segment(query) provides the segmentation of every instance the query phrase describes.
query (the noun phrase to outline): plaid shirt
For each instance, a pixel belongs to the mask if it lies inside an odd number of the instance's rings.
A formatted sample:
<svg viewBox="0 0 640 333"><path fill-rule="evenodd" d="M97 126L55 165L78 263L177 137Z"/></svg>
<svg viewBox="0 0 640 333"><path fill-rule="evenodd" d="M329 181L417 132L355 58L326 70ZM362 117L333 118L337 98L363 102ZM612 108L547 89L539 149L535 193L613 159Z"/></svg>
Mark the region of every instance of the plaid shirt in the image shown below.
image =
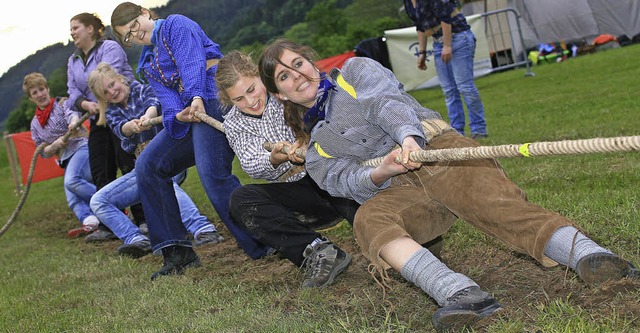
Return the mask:
<svg viewBox="0 0 640 333"><path fill-rule="evenodd" d="M274 98L268 97L264 112L261 117L244 114L234 106L225 117L224 123L225 133L231 147L240 161L242 169L251 177L257 179L264 179L271 182L277 182L278 178L295 165L289 162L282 163L275 169L269 160L270 153L262 147L264 142L276 142L285 141L293 143L296 139L289 127L285 124L282 105ZM302 171L285 180L287 182L297 181L305 176L306 172Z"/></svg>
<svg viewBox="0 0 640 333"><path fill-rule="evenodd" d="M191 103L193 96L199 96L208 101L217 98L217 89L215 85L215 73L217 66L206 69L206 60L211 59L221 59L222 55L219 45L213 42L196 22L182 15L174 14L169 16L162 22L161 27L154 29L154 35L151 40L154 44L153 52L147 55L143 51L141 68L145 78L154 89L163 106L163 120L164 128L173 139L182 139L188 132L192 123L184 123L175 119L175 115ZM175 88L181 85L183 90ZM212 111L208 111L210 116Z"/></svg>
<svg viewBox="0 0 640 333"><path fill-rule="evenodd" d="M36 117L33 118L30 126L32 138L37 147L43 143L51 143L68 132L68 126L73 116L81 117L79 113L63 106L59 102L60 98L58 96L54 101L55 105L44 127L42 127ZM86 136L70 137L67 145L59 158L59 163L63 162L70 158L79 148L87 144L88 140ZM81 125L79 131L87 133L85 128ZM44 152L41 152L41 156L47 158L52 157L44 155Z"/></svg>
<svg viewBox="0 0 640 333"><path fill-rule="evenodd" d="M420 120L429 119L442 119L439 113L424 107L404 90L403 86L391 72L376 61L365 57L355 57L346 61L341 70L333 69L330 75L337 89L331 91L328 99L325 120L318 121L311 134L311 144L307 150L305 167L310 175L319 186L333 196L350 198L358 202L362 203L390 185L390 179L378 188L371 180L370 174L373 168L361 165L362 161L384 156L390 152L408 136L414 136L419 145L424 146L426 140ZM347 89L336 80L339 74L352 87Z"/></svg>
<svg viewBox="0 0 640 333"><path fill-rule="evenodd" d="M450 16L458 6L457 0L416 0L416 6L414 9L412 0L404 0L404 8L409 18L414 22L417 30L423 32L438 26L443 22L451 24L452 28L452 33L458 33L471 29L463 14L459 13L453 17ZM431 36L436 39L442 36L442 29L439 29Z"/></svg>
<svg viewBox="0 0 640 333"><path fill-rule="evenodd" d="M135 80L130 82L130 93L127 102L126 108L119 104L108 104L106 111L106 120L113 133L120 138L122 148L127 152L133 154L138 144L150 140L162 129L162 125L157 125L141 133L133 133L131 136L127 137L122 133L121 129L124 124L133 119L138 119L143 116L149 107L156 106L158 110L158 115L161 115L161 106L154 91L150 85L144 85Z"/></svg>

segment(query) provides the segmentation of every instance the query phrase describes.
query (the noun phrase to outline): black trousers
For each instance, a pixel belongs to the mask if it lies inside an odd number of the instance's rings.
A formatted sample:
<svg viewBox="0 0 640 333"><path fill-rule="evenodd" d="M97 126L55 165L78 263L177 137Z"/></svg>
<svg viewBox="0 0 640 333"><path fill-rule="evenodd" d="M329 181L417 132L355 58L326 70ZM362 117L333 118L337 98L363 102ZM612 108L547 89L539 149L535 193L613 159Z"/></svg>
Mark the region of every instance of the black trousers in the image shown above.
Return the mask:
<svg viewBox="0 0 640 333"><path fill-rule="evenodd" d="M135 156L127 152L122 149L120 139L112 133L109 127L96 125L95 120L90 120L90 129L88 145L89 149L89 158L92 177L97 191L112 181L116 179L118 168L123 175L129 172L135 168ZM130 207L136 224L143 223L145 219L141 204L137 204ZM100 228L104 230L109 229L101 223Z"/></svg>
<svg viewBox="0 0 640 333"><path fill-rule="evenodd" d="M333 197L323 190L307 175L299 181L284 183L252 184L239 187L232 194L230 200L230 213L235 222L241 224L261 242L273 247L298 267L302 266L303 258L303 251L314 239L322 237L316 230L332 226L345 219L352 225L359 204L352 200Z"/></svg>

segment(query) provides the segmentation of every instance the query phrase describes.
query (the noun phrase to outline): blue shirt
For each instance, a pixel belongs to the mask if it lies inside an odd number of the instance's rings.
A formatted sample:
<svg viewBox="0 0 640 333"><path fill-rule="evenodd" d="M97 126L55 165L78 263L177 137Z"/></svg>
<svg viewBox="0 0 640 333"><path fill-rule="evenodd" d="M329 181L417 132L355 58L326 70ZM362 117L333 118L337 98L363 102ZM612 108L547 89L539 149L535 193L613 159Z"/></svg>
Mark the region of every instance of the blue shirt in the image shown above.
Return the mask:
<svg viewBox="0 0 640 333"><path fill-rule="evenodd" d="M413 6L412 0L404 0L404 7L408 17L412 20L415 25L417 30L422 32L437 27L443 22L452 25L452 33L458 33L471 29L463 14L459 13L452 17L452 13L457 9L458 5L457 0L416 0L416 7ZM437 29L432 36L436 39L442 36L442 29Z"/></svg>
<svg viewBox="0 0 640 333"><path fill-rule="evenodd" d="M120 138L122 148L129 153L133 154L138 144L150 140L162 129L162 125L156 125L146 131L139 133L134 133L127 138L122 132L122 126L130 120L137 119L144 115L146 111L149 107L154 106L158 109L158 115L161 115L161 106L151 85L144 85L135 80L130 82L130 93L127 102L126 108L121 104L108 104L106 111L106 120L113 133Z"/></svg>
<svg viewBox="0 0 640 333"><path fill-rule="evenodd" d="M199 25L194 21L182 15L170 15L162 22L158 36L153 42L154 46L153 54L142 61L142 71L145 78L154 89L163 106L163 121L164 127L172 138L181 139L187 134L190 128L190 123L184 123L175 119L175 115L189 105L194 96L199 96L206 100L217 99L217 89L215 85L215 74L217 66L206 69L206 60L211 59L219 59L223 56L218 44L209 39Z"/></svg>

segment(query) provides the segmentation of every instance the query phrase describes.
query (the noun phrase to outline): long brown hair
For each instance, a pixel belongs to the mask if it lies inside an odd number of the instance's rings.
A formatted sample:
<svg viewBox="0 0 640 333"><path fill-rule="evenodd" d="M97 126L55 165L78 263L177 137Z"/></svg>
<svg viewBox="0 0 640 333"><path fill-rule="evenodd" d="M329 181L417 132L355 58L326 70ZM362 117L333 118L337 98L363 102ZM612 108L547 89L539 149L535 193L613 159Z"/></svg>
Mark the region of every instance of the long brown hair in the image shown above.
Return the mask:
<svg viewBox="0 0 640 333"><path fill-rule="evenodd" d="M105 27L101 19L95 14L85 12L76 15L72 17L70 21L77 21L81 23L86 27L91 26L93 27L93 33L92 38L94 41L102 39L105 31Z"/></svg>
<svg viewBox="0 0 640 333"><path fill-rule="evenodd" d="M111 17L111 23L112 31L122 46L123 45L129 47L132 45L124 42L124 36L117 32L115 28L121 26L125 25L142 14L145 11L149 12L151 19L155 19L159 17L155 12L136 4L129 2L123 2L118 5L113 11Z"/></svg>
<svg viewBox="0 0 640 333"><path fill-rule="evenodd" d="M317 53L312 48L284 39L276 39L265 48L259 60L259 66L260 77L268 92L274 94L279 93L275 80L275 71L277 65L281 65L292 70L297 72L311 80L312 79L301 73L297 70L282 62L280 58L284 51L288 50L298 54L305 58L315 66L313 59L317 57ZM303 118L308 109L306 107L288 100L279 100L283 105L285 121L287 125L291 128L297 140L304 144L308 143L310 139L309 135L305 130Z"/></svg>

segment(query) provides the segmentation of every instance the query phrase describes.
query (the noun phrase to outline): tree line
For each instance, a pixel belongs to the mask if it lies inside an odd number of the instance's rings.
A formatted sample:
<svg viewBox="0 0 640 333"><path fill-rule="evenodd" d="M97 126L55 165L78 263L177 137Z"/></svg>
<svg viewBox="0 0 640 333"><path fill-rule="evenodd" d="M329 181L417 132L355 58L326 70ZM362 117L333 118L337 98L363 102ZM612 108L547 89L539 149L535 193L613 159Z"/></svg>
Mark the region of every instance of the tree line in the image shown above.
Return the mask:
<svg viewBox="0 0 640 333"><path fill-rule="evenodd" d="M353 50L361 40L382 36L385 30L409 26L410 22L404 13L400 11L403 1L355 0L241 0L231 1L213 0L195 1L171 0L164 6L152 9L162 18L175 13L184 15L199 23L208 36L222 47L223 52L238 49L256 56L269 41L278 37L285 37L313 47L321 59ZM21 88L22 78L28 73L35 71L45 74L48 79L52 96L66 96L67 82L66 66L68 58L75 48L72 42L66 45L60 43L43 49L8 71L0 80L0 98L7 102L3 107L11 110L3 124L4 130L11 133L29 130L31 120L34 114L35 106L24 94ZM140 47L126 49L132 68L136 68ZM109 18L101 18L105 24L109 24ZM0 110L0 117L7 113Z"/></svg>

